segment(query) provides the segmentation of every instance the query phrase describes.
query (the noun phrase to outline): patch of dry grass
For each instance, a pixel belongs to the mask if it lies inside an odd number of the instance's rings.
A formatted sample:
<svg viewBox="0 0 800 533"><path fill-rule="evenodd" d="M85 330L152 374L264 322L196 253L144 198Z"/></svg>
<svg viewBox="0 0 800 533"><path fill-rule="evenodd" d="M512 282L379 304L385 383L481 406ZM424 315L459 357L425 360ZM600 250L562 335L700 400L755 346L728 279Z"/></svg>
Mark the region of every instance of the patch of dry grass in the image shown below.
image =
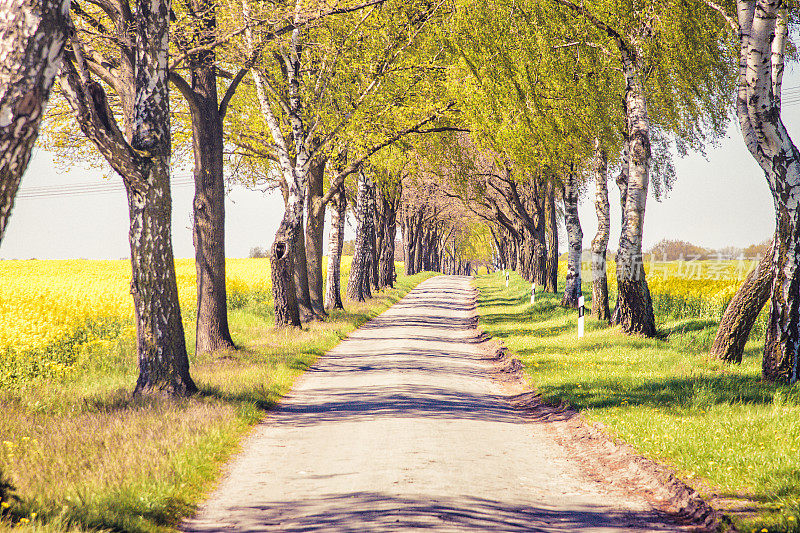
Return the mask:
<svg viewBox="0 0 800 533"><path fill-rule="evenodd" d="M125 531L170 531L193 510L219 474L222 463L234 453L243 434L288 390L295 378L351 331L401 298L405 293L431 274L422 274L409 278L399 277L396 289L384 291L364 304L349 304L347 310L334 312L328 321L308 325L302 330L275 330L263 305L243 306L229 313L232 333L240 349L195 358L190 369L201 392L190 399L132 398L130 393L136 378L135 350L131 341L121 342L98 355L98 363L78 375L58 380L37 380L0 393L0 486L5 478L10 490L0 489L0 530L71 531L102 530Z"/></svg>

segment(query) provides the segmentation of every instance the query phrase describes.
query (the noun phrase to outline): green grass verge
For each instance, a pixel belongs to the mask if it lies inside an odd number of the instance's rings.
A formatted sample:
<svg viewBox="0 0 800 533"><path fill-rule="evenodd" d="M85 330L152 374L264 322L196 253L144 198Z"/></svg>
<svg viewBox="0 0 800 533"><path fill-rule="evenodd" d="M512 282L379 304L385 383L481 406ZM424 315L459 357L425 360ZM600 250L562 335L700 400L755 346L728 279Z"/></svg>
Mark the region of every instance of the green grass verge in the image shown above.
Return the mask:
<svg viewBox="0 0 800 533"><path fill-rule="evenodd" d="M0 392L0 530L169 532L194 510L219 477L222 464L236 452L241 438L287 391L297 377L350 332L394 303L432 273L423 273L412 277L398 276L396 288L379 292L373 300L360 304L348 303L346 311L335 311L327 321L308 325L302 330L276 330L272 325L272 309L256 301L235 306L228 315L233 337L240 349L193 358L191 371L201 393L180 401L156 398L133 399L130 394L136 379L135 351L132 339L124 339L90 358L96 363L63 380L37 379Z"/></svg>
<svg viewBox="0 0 800 533"><path fill-rule="evenodd" d="M662 340L625 336L618 327L609 327L587 316L585 338L577 339L577 312L560 307L560 295L539 294L530 305L530 284L513 274L507 289L500 273L477 277L481 327L500 340L523 362L529 380L549 404L568 404L592 421L603 423L611 433L634 446L644 455L671 466L688 482L720 508L728 511L741 531L800 532L800 388L765 383L760 380L761 342L750 340L742 365L727 366L707 356L718 322L706 319L687 319L659 323ZM587 303L591 297L590 284L583 285Z"/></svg>

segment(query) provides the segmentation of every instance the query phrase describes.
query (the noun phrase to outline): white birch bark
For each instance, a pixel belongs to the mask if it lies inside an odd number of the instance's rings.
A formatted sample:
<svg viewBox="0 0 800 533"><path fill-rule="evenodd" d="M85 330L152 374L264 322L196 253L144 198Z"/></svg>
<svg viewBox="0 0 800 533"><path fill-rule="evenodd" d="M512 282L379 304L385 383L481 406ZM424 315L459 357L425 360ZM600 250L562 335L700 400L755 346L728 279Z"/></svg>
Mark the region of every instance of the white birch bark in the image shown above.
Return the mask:
<svg viewBox="0 0 800 533"><path fill-rule="evenodd" d="M624 221L617 254L617 269L618 299L615 317L627 334L656 335L654 314L645 276L642 252L642 241L646 201L648 191L651 153L650 148L650 131L646 100L635 55L622 39L618 41L626 84L625 93L625 109L626 113L628 170L623 211Z"/></svg>
<svg viewBox="0 0 800 533"><path fill-rule="evenodd" d="M578 308L579 298L581 294L581 260L583 241L583 236L578 213L578 186L576 174L572 168L568 174L564 186L564 200L565 224L568 240L568 254L567 269L565 281L565 288L561 304L567 307Z"/></svg>
<svg viewBox="0 0 800 533"><path fill-rule="evenodd" d="M0 0L0 242L3 237L21 179L29 161L53 82L61 67L63 52L67 31L67 18L70 7L70 0Z"/></svg>
<svg viewBox="0 0 800 533"><path fill-rule="evenodd" d="M798 381L798 360L800 356L800 218L800 153L792 141L781 119L779 94L783 70L783 52L785 48L786 32L784 5L780 0L763 0L751 1L737 0L737 11L739 19L741 46L739 91L737 97L737 113L746 145L763 170L773 197L776 217L776 245L773 252L774 278L771 291L769 323L766 334L762 369L765 379L791 383Z"/></svg>
<svg viewBox="0 0 800 533"><path fill-rule="evenodd" d="M344 238L346 203L344 188L340 186L337 192L332 198L330 203L331 211L331 230L329 238L329 246L325 303L326 309L343 308L340 283L341 275L341 256Z"/></svg>
<svg viewBox="0 0 800 533"><path fill-rule="evenodd" d="M373 218L371 214L374 204L372 200L372 186L371 179L364 172L360 172L358 186L357 200L358 222L354 253L347 288L347 297L351 300L361 302L371 297L369 273L369 259L371 254L370 243L370 235ZM421 236L417 236L417 243L420 243Z"/></svg>
<svg viewBox="0 0 800 533"><path fill-rule="evenodd" d="M591 266L593 279L592 300L592 315L601 320L610 320L606 266L606 256L610 230L610 207L608 195L607 176L607 156L605 151L597 140L595 147L595 156L593 164L593 170L595 186L595 206L598 224L597 231L592 243L592 251Z"/></svg>

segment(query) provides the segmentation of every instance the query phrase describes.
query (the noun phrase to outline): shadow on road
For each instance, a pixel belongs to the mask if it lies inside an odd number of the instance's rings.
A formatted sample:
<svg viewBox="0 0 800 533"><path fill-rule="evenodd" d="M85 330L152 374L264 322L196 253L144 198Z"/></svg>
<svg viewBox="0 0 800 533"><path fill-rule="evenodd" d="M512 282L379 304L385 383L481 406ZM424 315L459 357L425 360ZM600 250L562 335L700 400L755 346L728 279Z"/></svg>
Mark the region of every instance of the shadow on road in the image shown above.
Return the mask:
<svg viewBox="0 0 800 533"><path fill-rule="evenodd" d="M374 419L382 417L435 419L440 420L476 420L507 423L525 423L526 419L520 412L512 407L504 397L488 394L472 394L464 392L454 392L450 389L416 385L400 385L392 387L385 386L342 389L304 390L302 397L314 400L310 402L288 401L278 407L272 419L277 423L298 427L327 422L349 422Z"/></svg>
<svg viewBox="0 0 800 533"><path fill-rule="evenodd" d="M467 496L431 499L424 496L399 496L377 492L355 492L232 509L236 521L228 530L245 533L273 530L289 533L314 532L367 533L403 530L421 530L433 528L437 531L526 532L596 532L608 528L619 531L620 526L636 530L646 525L650 531L671 531L666 526L662 529L658 528L656 515L650 512L612 513L608 509L560 510L521 504L515 504ZM197 524L185 530L190 533L208 533L215 530Z"/></svg>

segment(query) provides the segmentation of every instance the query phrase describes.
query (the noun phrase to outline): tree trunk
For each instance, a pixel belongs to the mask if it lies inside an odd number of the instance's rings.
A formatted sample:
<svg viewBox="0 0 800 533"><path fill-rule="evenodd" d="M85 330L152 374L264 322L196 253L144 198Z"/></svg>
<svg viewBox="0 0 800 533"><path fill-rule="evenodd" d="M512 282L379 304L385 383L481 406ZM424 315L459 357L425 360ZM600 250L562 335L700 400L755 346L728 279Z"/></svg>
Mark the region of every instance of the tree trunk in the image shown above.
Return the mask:
<svg viewBox="0 0 800 533"><path fill-rule="evenodd" d="M305 236L303 224L303 212L301 209L299 225L294 232L294 264L293 279L298 307L302 323L319 319L312 306L309 285L307 258L307 254L305 242Z"/></svg>
<svg viewBox="0 0 800 533"><path fill-rule="evenodd" d="M547 250L544 205L544 201L540 201L534 216L535 225L533 237L534 241L533 262L532 266L533 270L533 280L541 290L546 285L547 277Z"/></svg>
<svg viewBox="0 0 800 533"><path fill-rule="evenodd" d="M374 214L375 236L375 251L374 255L375 265L375 288L380 289L384 286L381 274L381 268L382 252L386 245L386 219L384 193L376 188L375 209Z"/></svg>
<svg viewBox="0 0 800 533"><path fill-rule="evenodd" d="M135 20L117 22L135 37L135 54L122 59L119 87L128 92L119 95L125 120L126 134L122 133L110 108L103 86L91 80L83 58L82 46L76 37L72 44L76 63L67 60L63 87L83 132L98 148L109 163L123 178L127 194L130 222L129 238L132 269L131 293L133 297L137 332L137 349L140 372L134 394L151 393L185 396L198 390L190 376L174 266L171 232L170 166L171 144L169 123L168 44L170 4L168 0L138 0Z"/></svg>
<svg viewBox="0 0 800 533"><path fill-rule="evenodd" d="M545 286L545 290L554 294L558 293L558 260L559 254L557 218L556 213L555 190L555 185L552 179L549 179L547 187L547 194L545 211L547 238L547 249Z"/></svg>
<svg viewBox="0 0 800 533"><path fill-rule="evenodd" d="M126 180L130 220L129 240L131 249L132 277L131 288L137 321L137 340L140 372L134 393L165 393L173 395L188 395L198 390L190 376L174 266L171 232L170 160L171 152L169 117L168 61L163 59L168 53L169 18L170 0L138 0L136 18L136 68L135 72L136 102L134 109L131 147L139 153L145 153L151 156L142 170L143 183Z"/></svg>
<svg viewBox="0 0 800 533"><path fill-rule="evenodd" d="M331 231L329 239L329 246L325 303L326 309L343 309L340 284L341 276L341 255L344 238L345 220L347 202L343 184L331 199Z"/></svg>
<svg viewBox="0 0 800 533"><path fill-rule="evenodd" d="M368 234L366 238L367 240L366 247L364 251L364 267L361 272L360 281L362 285L361 289L364 299L371 299L372 295L370 279L370 273L372 269L372 260L373 258L370 247L370 240Z"/></svg>
<svg viewBox="0 0 800 533"><path fill-rule="evenodd" d="M520 233L520 238L517 242L516 247L518 251L517 271L523 279L529 282L533 282L534 248L535 244L534 240L534 236L529 227L525 227Z"/></svg>
<svg viewBox="0 0 800 533"><path fill-rule="evenodd" d="M176 395L188 395L197 390L190 376L173 259L171 236L171 202L169 182L169 152L162 154L161 160L150 165L149 188L143 191L127 185L130 222L129 240L131 251L132 274L131 291L134 301L137 326L137 341L140 373L134 393L164 393ZM140 150L145 148L140 145L133 145Z"/></svg>
<svg viewBox="0 0 800 533"><path fill-rule="evenodd" d="M513 271L517 271L520 266L519 263L520 252L517 239L515 239L513 234L510 234L508 240L508 254L509 258L508 269Z"/></svg>
<svg viewBox="0 0 800 533"><path fill-rule="evenodd" d="M379 279L381 287L393 287L395 276L395 249L397 208L395 200L390 200L382 195L383 200L384 238L384 244L380 252L380 258Z"/></svg>
<svg viewBox="0 0 800 533"><path fill-rule="evenodd" d="M418 224L415 233L416 237L414 250L413 254L415 263L413 271L415 274L424 271L424 258L425 230L422 224Z"/></svg>
<svg viewBox="0 0 800 533"><path fill-rule="evenodd" d="M308 190L307 211L308 218L306 226L306 260L308 268L308 283L310 294L311 307L317 316L325 316L325 301L323 297L323 280L322 265L324 230L325 206L322 200L323 196L324 174L326 161L324 160L311 167Z"/></svg>
<svg viewBox="0 0 800 533"><path fill-rule="evenodd" d="M378 262L379 256L379 244L383 245L384 233L384 225L382 219L383 217L379 215L376 208L377 200L376 196L377 194L376 187L372 186L371 191L372 199L371 203L372 207L372 213L368 215L373 219L371 225L372 229L368 237L370 244L370 258L369 281L372 288L376 291L380 289L379 278L379 266Z"/></svg>
<svg viewBox="0 0 800 533"><path fill-rule="evenodd" d="M300 327L301 322L294 284L294 271L293 256L297 254L292 250L295 240L292 235L292 213L287 210L278 229L272 246L270 254L272 287L274 302L275 324L278 328L287 326Z"/></svg>
<svg viewBox="0 0 800 533"><path fill-rule="evenodd" d="M762 362L762 376L771 381L794 384L800 377L799 363L800 353L800 270L797 266L800 262L800 210L797 205L800 200L800 153L793 149L792 162L786 172L795 174L782 181L795 184L786 186L784 191L775 191L780 198L780 203L775 201L778 221L776 235L777 244L773 254L773 263L774 273L770 298L770 313L765 338L764 356Z"/></svg>
<svg viewBox="0 0 800 533"><path fill-rule="evenodd" d="M197 294L196 354L235 347L228 327L225 264L225 204L223 150L223 127L218 105L216 70L213 50L198 53L191 61L191 85L193 102L190 106L193 138L195 195L193 205L193 240L195 251ZM213 37L216 29L216 21L213 8L204 0L195 0L195 11L204 13L205 30Z"/></svg>
<svg viewBox="0 0 800 533"><path fill-rule="evenodd" d="M412 230L409 223L407 217L401 227L403 239L404 271L407 276L413 275L413 264L414 262L412 257L414 245L411 235Z"/></svg>
<svg viewBox="0 0 800 533"><path fill-rule="evenodd" d="M772 255L774 274L770 298L770 314L765 339L762 373L766 380L794 384L800 376L800 210L800 152L792 141L781 119L781 102L780 97L787 36L787 6L781 2L748 2L737 0L741 41L739 90L737 96L737 113L746 145L763 170L772 194L776 219L776 230Z"/></svg>
<svg viewBox="0 0 800 533"><path fill-rule="evenodd" d="M365 223L366 267L363 273L364 294L366 298L372 298L372 287L377 288L377 277L378 271L377 264L376 241L376 233L374 212L376 208L375 203L376 188L374 183L368 175L365 180L366 186L366 209L362 216L365 218Z"/></svg>
<svg viewBox="0 0 800 533"><path fill-rule="evenodd" d="M608 300L608 292L606 266L607 245L609 240L610 222L610 209L607 182L607 158L605 150L601 149L597 142L595 152L594 168L595 192L595 205L598 223L597 232L592 242L592 258L591 265L593 278L592 301L592 308L591 312L598 320L609 321L611 317Z"/></svg>
<svg viewBox="0 0 800 533"><path fill-rule="evenodd" d="M710 354L725 361L733 363L741 363L743 354L744 348L756 319L769 298L774 276L774 239L768 251L755 268L747 277L726 308L718 328Z"/></svg>
<svg viewBox="0 0 800 533"><path fill-rule="evenodd" d="M626 83L625 98L625 107L628 132L628 149L629 167L626 200L624 205L625 227L621 235L617 257L618 306L618 319L623 331L628 334L637 334L653 337L656 333L654 314L645 276L642 254L642 239L647 192L649 184L650 149L649 123L645 93L639 79L635 55L624 46L620 46Z"/></svg>
<svg viewBox="0 0 800 533"><path fill-rule="evenodd" d="M0 33L0 125L0 241L2 241L22 176L29 162L40 124L55 76L60 71L67 31L67 16L69 12L69 0L0 0L0 18L3 22L3 29Z"/></svg>
<svg viewBox="0 0 800 533"><path fill-rule="evenodd" d="M623 145L620 163L620 171L615 180L619 189L621 210L621 236L627 231L627 220L624 207L626 205L627 195L629 167L628 150L628 137L626 132L623 137ZM619 295L617 296L611 322L616 325L621 323L620 312L621 314L620 301ZM620 260L619 251L618 249L615 260L618 264Z"/></svg>
<svg viewBox="0 0 800 533"><path fill-rule="evenodd" d="M407 212L411 209L407 207L405 211L403 230L405 274L409 276L417 273L416 269L416 242L419 237L419 226L417 225L416 216Z"/></svg>
<svg viewBox="0 0 800 533"><path fill-rule="evenodd" d="M577 176L574 171L570 170L564 188L564 199L565 221L569 245L567 270L565 282L565 288L561 304L566 307L577 308L579 304L579 297L581 293L581 266L582 244L583 235L578 214L578 189Z"/></svg>
<svg viewBox="0 0 800 533"><path fill-rule="evenodd" d="M370 188L368 182L369 178L364 173L360 173L358 185L357 208L359 215L359 224L357 230L354 252L347 290L348 299L359 302L364 301L370 296L369 289L369 275L371 252L369 248L369 235L371 231L370 227L373 220L369 206Z"/></svg>

